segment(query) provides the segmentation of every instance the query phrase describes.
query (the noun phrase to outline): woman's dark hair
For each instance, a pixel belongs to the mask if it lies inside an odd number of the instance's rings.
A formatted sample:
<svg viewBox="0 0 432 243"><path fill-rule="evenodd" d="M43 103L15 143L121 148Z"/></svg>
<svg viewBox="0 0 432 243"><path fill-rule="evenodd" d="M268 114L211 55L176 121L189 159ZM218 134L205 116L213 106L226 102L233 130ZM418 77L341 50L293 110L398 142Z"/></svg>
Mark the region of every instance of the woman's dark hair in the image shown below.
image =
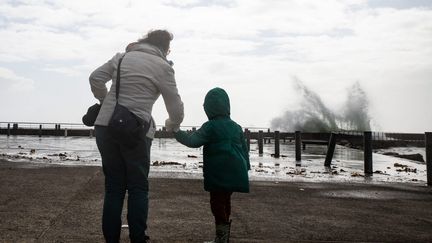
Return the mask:
<svg viewBox="0 0 432 243"><path fill-rule="evenodd" d="M147 43L153 45L157 47L166 55L168 52L170 48L170 41L173 40L173 36L172 33L171 33L166 30L152 30L148 32L146 36L138 40L138 42L143 43Z"/></svg>

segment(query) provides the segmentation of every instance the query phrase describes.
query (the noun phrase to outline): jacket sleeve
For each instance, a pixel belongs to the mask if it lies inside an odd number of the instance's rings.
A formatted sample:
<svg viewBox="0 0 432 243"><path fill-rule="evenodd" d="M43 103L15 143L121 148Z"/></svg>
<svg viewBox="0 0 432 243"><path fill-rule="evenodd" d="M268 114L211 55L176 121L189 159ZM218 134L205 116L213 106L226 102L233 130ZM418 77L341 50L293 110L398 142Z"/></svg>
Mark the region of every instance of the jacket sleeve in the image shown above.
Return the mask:
<svg viewBox="0 0 432 243"><path fill-rule="evenodd" d="M159 89L162 95L169 117L166 123L168 130L178 130L179 127L184 117L184 106L180 96L177 89L176 82L174 76L174 70L170 67L168 67L167 74L164 79L159 82Z"/></svg>
<svg viewBox="0 0 432 243"><path fill-rule="evenodd" d="M201 128L194 132L190 133L188 133L184 131L179 130L179 131L175 133L175 137L177 141L184 145L188 147L195 148L197 148L209 143L210 133L210 127L208 123L205 123Z"/></svg>
<svg viewBox="0 0 432 243"><path fill-rule="evenodd" d="M121 55L122 54L118 53L110 60L106 63L99 67L90 74L89 80L91 88L91 90L95 98L99 100L102 104L102 102L105 97L107 93L107 89L106 84L108 81L112 79L113 72L115 71L115 64L118 60Z"/></svg>
<svg viewBox="0 0 432 243"><path fill-rule="evenodd" d="M250 167L249 150L247 146L243 131L241 131L241 135L239 136L241 136L242 146L243 152L245 156L247 164L247 168L248 170L252 169Z"/></svg>

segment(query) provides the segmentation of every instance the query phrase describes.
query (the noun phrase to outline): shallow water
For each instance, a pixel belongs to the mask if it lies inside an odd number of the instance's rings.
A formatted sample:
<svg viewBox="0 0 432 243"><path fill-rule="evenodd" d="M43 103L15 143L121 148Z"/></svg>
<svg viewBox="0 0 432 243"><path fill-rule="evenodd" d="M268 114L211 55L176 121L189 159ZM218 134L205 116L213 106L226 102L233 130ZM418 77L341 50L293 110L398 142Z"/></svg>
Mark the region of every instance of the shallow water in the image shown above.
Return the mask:
<svg viewBox="0 0 432 243"><path fill-rule="evenodd" d="M281 144L280 150L281 158L275 158L271 156L274 152L274 144L264 144L264 154L259 155L257 144L252 142L250 154L251 165L252 169L249 174L252 180L293 181L336 181L377 182L403 182L426 183L426 165L403 159L373 153L373 169L374 173L372 177L363 175L363 152L359 150L338 146L336 148L331 168L324 167L324 161L328 146L316 145L309 145L302 152L302 159L300 163L295 161L295 148L294 143ZM101 167L101 160L94 138L86 137L62 137L12 136L8 137L1 135L0 140L0 151L1 157L11 161L30 161L34 163L82 166L92 165ZM154 139L151 151L152 164L156 162L160 163L173 162L167 165L152 166L151 175L163 177L202 178L202 149L188 148L180 144L173 139ZM406 167L396 167L395 163L401 164ZM419 148L404 149L399 150L419 150ZM410 168L405 171L396 171L406 168Z"/></svg>

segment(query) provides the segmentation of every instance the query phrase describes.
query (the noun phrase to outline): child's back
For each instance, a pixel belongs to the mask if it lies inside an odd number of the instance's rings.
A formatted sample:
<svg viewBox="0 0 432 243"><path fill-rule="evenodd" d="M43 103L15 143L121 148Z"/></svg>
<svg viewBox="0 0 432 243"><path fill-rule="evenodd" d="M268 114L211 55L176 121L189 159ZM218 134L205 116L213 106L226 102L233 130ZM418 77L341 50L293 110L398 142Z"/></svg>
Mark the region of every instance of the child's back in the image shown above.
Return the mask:
<svg viewBox="0 0 432 243"><path fill-rule="evenodd" d="M231 223L230 217L231 211L231 196L233 192L249 192L249 188L248 171L250 167L248 151L242 129L237 123L230 119L230 104L228 94L222 89L218 88L214 88L207 93L204 104L204 108L209 121L203 124L201 128L190 134L179 130L176 134L177 141L189 147L197 147L204 146L203 154L204 154L203 162L204 186L205 190L210 192L210 199L211 211L215 218L216 236L214 242L229 242L230 229Z"/></svg>
<svg viewBox="0 0 432 243"><path fill-rule="evenodd" d="M249 188L248 171L250 167L247 145L244 138L242 129L237 123L230 119L230 104L228 95L222 88L214 88L207 93L204 104L204 108L209 121L203 124L201 128L192 134L180 131L176 133L176 139L181 143L189 147L199 147L204 145L203 156L204 164L203 168L204 178L204 187L206 191L220 191L243 192L249 192Z"/></svg>

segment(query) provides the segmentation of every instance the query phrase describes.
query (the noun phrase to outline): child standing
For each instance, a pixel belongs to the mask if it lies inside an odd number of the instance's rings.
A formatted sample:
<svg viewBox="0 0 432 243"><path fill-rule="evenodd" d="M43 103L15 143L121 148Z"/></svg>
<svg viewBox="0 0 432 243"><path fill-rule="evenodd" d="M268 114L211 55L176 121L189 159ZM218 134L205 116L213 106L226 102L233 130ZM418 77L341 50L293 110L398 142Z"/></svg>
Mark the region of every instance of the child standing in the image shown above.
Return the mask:
<svg viewBox="0 0 432 243"><path fill-rule="evenodd" d="M229 98L225 90L218 88L214 88L207 93L204 103L204 109L209 120L203 124L201 128L192 133L187 133L183 131L176 131L175 134L177 141L189 147L196 148L203 146L203 165L204 189L210 192L210 200L211 210L215 218L216 232L216 236L214 242L229 242L229 238L231 221L229 219L231 211L231 196L233 192L249 192L249 187L248 170L250 170L250 166L248 150L244 137L242 129L237 123L230 119L230 105Z"/></svg>

